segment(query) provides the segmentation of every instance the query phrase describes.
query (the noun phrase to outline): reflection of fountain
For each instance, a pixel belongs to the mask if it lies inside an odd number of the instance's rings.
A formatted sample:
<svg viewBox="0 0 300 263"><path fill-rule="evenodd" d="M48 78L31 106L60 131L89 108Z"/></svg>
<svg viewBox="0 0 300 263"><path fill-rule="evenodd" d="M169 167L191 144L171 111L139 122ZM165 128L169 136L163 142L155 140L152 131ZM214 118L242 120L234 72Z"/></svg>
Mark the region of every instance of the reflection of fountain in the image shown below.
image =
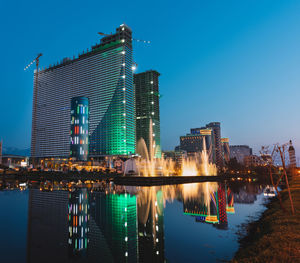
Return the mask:
<svg viewBox="0 0 300 263"><path fill-rule="evenodd" d="M163 217L163 192L155 187L151 187L149 188L145 188L140 191L137 196L138 220L138 231L139 253L139 262L164 262L164 240Z"/></svg>
<svg viewBox="0 0 300 263"><path fill-rule="evenodd" d="M208 182L204 183L200 183L184 184L182 186L182 195L185 202L192 200L199 199L200 199L203 204L206 208L206 212L209 217L211 214L211 204L210 206L212 194L213 196L214 192L216 192L218 188L218 184L214 182Z"/></svg>
<svg viewBox="0 0 300 263"><path fill-rule="evenodd" d="M196 217L196 222L202 222L214 224L218 229L227 229L228 224L227 217L227 213L232 213L232 209L234 212L233 203L233 196L229 188L227 189L225 184L219 183L221 184L207 182L206 183L196 184L192 184L182 185L182 192L184 207L184 213ZM229 207L231 208L230 210L226 209Z"/></svg>

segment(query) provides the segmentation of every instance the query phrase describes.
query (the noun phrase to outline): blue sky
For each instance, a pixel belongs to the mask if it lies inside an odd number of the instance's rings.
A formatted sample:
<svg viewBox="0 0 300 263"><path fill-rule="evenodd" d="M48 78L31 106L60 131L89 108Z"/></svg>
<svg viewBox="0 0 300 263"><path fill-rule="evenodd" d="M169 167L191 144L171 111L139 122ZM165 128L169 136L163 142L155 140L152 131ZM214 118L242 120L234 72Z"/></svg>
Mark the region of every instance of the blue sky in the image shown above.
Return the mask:
<svg viewBox="0 0 300 263"><path fill-rule="evenodd" d="M14 146L24 148L30 146L33 77L33 69L24 72L23 68L40 52L44 54L41 60L41 66L49 66L65 57L76 55L100 40L96 32L114 32L116 27L125 22L133 29L134 37L152 41L152 45L134 44L134 59L138 64L138 72L150 69L157 69L161 74L160 80L161 102L161 140L163 149L170 149L179 144L179 136L187 133L189 128L202 126L211 121L220 121L222 126L222 136L229 137L231 144L248 144L257 151L261 145L268 145L278 142L283 143L292 138L296 147L296 151L300 152L300 129L299 114L300 106L298 102L300 95L300 5L299 1L254 0L232 1L202 1L58 1L0 1L1 50L0 77L1 99L1 121L0 134L5 146Z"/></svg>

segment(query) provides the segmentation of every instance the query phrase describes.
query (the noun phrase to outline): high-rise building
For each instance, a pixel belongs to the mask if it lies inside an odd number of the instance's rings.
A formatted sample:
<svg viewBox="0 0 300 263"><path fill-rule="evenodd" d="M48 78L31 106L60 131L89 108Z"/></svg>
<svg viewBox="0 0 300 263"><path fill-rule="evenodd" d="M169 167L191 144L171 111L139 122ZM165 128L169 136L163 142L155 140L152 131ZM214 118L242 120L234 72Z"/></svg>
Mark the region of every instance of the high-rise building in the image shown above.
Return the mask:
<svg viewBox="0 0 300 263"><path fill-rule="evenodd" d="M288 150L289 154L289 164L290 168L295 168L296 166L296 159L295 150L292 144L292 143L291 139L289 143L290 145Z"/></svg>
<svg viewBox="0 0 300 263"><path fill-rule="evenodd" d="M150 144L151 135L153 138L153 143L155 143L156 149L155 157L160 158L161 156L160 129L159 93L159 78L160 74L154 70L150 70L145 72L137 74L134 74L135 96L136 114L136 139L137 143L142 137L144 139L149 153L150 151ZM149 126L152 125L152 127Z"/></svg>
<svg viewBox="0 0 300 263"><path fill-rule="evenodd" d="M246 156L252 155L252 148L251 148L247 145L230 145L230 159L237 158L235 159L239 162L237 163L243 164Z"/></svg>
<svg viewBox="0 0 300 263"><path fill-rule="evenodd" d="M34 90L33 120L31 146L31 156L35 158L56 157L68 157L70 153L70 102L73 97L87 97L89 101L89 153L90 157L105 155L127 155L135 152L135 109L132 64L132 32L130 28L123 24L116 29L116 33L102 38L100 44L95 45L89 50L72 59L66 58L60 63L35 73Z"/></svg>
<svg viewBox="0 0 300 263"><path fill-rule="evenodd" d="M221 131L220 122L212 122L208 124L207 123L206 128L210 128L213 130L214 136L214 145L216 160L216 165L219 167L223 167L224 165L222 152L221 135Z"/></svg>
<svg viewBox="0 0 300 263"><path fill-rule="evenodd" d="M193 128L195 129L191 129L191 134L188 134L184 136L180 136L180 150L184 150L185 151L189 154L190 153L194 153L201 152L205 149L209 155L210 159L210 163L211 162L215 163L216 159L215 151L214 134L212 129L208 128Z"/></svg>

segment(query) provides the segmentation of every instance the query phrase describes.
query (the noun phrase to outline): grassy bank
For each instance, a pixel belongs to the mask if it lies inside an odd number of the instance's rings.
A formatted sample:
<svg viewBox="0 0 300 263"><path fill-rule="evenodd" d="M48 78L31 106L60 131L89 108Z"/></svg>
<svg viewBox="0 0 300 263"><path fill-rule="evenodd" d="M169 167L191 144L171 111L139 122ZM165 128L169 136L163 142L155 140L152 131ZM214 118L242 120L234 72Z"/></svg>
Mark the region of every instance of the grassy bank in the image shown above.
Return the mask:
<svg viewBox="0 0 300 263"><path fill-rule="evenodd" d="M241 245L232 262L247 262L251 263L258 262L300 262L300 178L299 176L290 182L291 190L295 211L295 215L291 215L291 207L287 190L286 189L281 192L283 204L287 211L285 212L281 209L279 201L277 197L273 198L267 206L267 210L262 214L261 218L257 221L249 224L247 229L248 235L240 241Z"/></svg>

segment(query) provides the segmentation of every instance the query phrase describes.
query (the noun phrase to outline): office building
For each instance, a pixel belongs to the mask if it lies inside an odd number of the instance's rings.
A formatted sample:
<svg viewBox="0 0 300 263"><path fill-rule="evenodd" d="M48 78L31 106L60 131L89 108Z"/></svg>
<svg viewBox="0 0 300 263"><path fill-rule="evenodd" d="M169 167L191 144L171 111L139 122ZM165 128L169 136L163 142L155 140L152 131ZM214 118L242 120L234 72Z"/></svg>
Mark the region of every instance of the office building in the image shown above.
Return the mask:
<svg viewBox="0 0 300 263"><path fill-rule="evenodd" d="M195 129L191 129L191 133L184 136L180 136L180 150L186 151L189 154L198 153L196 152L201 152L205 149L209 155L210 159L210 163L211 162L215 163L216 159L215 151L214 134L212 129L208 128L197 128Z"/></svg>
<svg viewBox="0 0 300 263"><path fill-rule="evenodd" d="M149 152L150 152L151 136L156 149L155 157L161 158L160 128L160 122L159 99L159 78L160 74L156 70L151 70L138 74L134 74L135 97L136 115L136 138L137 144L140 139L144 139Z"/></svg>
<svg viewBox="0 0 300 263"><path fill-rule="evenodd" d="M244 164L244 160L245 156L253 155L252 154L252 148L246 145L232 145L228 148L230 148L230 159L236 158L237 162L241 164Z"/></svg>
<svg viewBox="0 0 300 263"><path fill-rule="evenodd" d="M86 97L89 101L89 156L94 157L106 155L127 155L135 152L135 109L132 64L132 30L124 24L117 28L115 33L102 38L99 44L71 59L66 57L62 62L35 73L33 107L31 150L31 156L35 158L58 157L69 157L70 153L70 106L72 97Z"/></svg>

